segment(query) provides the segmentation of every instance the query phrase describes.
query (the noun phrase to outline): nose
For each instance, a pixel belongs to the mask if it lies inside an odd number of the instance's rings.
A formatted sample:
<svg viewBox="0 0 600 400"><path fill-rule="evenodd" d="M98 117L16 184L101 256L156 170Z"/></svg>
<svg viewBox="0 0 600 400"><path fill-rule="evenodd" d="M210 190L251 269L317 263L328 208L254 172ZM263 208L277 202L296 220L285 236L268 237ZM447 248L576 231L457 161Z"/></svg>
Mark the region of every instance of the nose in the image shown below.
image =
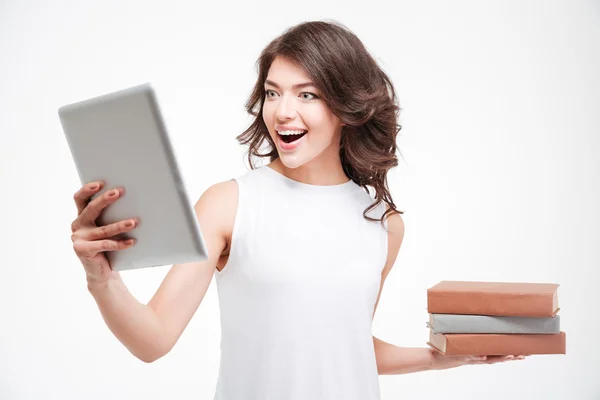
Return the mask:
<svg viewBox="0 0 600 400"><path fill-rule="evenodd" d="M276 111L276 115L277 119L282 120L287 120L295 118L296 112L295 105L293 97L284 95L280 99Z"/></svg>

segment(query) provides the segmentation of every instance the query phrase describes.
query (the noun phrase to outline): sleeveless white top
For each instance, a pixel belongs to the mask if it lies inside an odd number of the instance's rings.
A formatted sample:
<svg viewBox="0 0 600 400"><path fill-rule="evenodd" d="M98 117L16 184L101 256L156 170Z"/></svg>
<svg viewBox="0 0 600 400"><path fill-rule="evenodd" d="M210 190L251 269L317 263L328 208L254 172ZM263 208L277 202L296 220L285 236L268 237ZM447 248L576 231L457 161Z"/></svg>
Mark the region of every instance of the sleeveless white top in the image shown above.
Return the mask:
<svg viewBox="0 0 600 400"><path fill-rule="evenodd" d="M352 181L334 186L310 185L293 180L267 166L263 166L237 177L239 196L228 262L222 271L215 271L220 307L221 331L221 358L215 400L380 400L380 390L372 334L372 318L387 254L387 233L380 223L366 220L362 213L373 201L372 196ZM384 210L384 203L367 215L380 218Z"/></svg>

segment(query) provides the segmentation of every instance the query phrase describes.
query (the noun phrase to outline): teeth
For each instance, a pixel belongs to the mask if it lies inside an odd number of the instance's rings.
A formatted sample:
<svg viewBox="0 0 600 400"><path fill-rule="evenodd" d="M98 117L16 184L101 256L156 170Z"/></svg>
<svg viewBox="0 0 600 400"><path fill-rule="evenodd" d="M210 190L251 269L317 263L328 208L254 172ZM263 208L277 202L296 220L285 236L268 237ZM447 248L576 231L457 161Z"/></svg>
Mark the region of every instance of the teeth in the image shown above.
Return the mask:
<svg viewBox="0 0 600 400"><path fill-rule="evenodd" d="M298 135L307 132L306 130L287 130L285 131L277 131L279 134L284 135Z"/></svg>

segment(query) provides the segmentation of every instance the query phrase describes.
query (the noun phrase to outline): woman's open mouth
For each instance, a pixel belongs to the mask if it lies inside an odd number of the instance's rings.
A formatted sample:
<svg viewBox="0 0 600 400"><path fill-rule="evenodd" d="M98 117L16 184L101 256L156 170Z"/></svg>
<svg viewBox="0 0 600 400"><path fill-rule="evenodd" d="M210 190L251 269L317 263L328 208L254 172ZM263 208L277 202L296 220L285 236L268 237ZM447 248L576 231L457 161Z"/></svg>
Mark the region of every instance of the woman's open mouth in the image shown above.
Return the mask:
<svg viewBox="0 0 600 400"><path fill-rule="evenodd" d="M302 139L306 134L308 130L287 130L285 131L277 131L279 141L278 146L281 151L291 151L295 150L302 141Z"/></svg>
<svg viewBox="0 0 600 400"><path fill-rule="evenodd" d="M299 139L304 136L307 132L307 130L292 130L288 131L277 131L278 134L281 139L284 143L291 143Z"/></svg>

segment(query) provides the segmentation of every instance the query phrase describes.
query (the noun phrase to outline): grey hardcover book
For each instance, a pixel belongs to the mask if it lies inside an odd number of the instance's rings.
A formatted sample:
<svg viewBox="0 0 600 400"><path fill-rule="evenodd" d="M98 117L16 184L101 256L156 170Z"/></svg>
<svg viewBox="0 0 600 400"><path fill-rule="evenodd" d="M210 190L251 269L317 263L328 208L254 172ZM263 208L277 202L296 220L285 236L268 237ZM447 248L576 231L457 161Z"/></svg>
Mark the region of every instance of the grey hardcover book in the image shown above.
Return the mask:
<svg viewBox="0 0 600 400"><path fill-rule="evenodd" d="M429 314L429 321L426 325L436 333L466 333L521 334L555 334L560 332L560 319L559 315L552 317L519 317L497 316L473 315L451 314Z"/></svg>

